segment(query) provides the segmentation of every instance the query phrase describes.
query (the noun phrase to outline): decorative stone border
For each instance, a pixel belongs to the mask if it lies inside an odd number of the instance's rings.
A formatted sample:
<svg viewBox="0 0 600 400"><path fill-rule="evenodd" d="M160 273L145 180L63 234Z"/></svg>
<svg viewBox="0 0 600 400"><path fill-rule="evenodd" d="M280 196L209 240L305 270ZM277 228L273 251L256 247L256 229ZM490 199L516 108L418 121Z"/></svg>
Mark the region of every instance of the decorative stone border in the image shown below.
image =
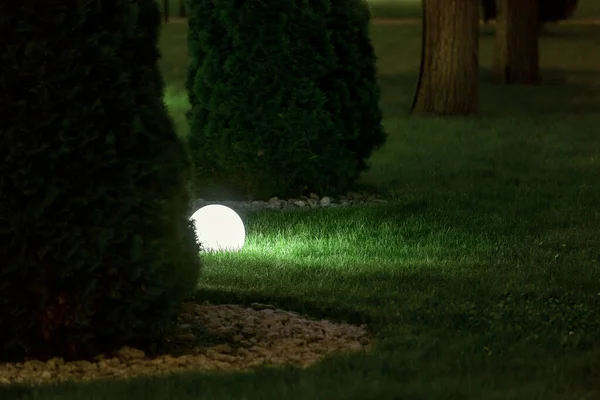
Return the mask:
<svg viewBox="0 0 600 400"><path fill-rule="evenodd" d="M351 191L343 195L335 197L331 196L326 196L320 197L316 194L312 193L308 196L300 196L295 198L285 199L281 199L278 197L272 197L267 201L210 201L200 198L192 202L190 206L192 213L204 206L212 204L220 204L228 207L236 211L246 212L250 211L271 210L287 210L302 209L331 208L355 205L376 204L386 204L388 200L383 199L378 195L365 192L357 192Z"/></svg>

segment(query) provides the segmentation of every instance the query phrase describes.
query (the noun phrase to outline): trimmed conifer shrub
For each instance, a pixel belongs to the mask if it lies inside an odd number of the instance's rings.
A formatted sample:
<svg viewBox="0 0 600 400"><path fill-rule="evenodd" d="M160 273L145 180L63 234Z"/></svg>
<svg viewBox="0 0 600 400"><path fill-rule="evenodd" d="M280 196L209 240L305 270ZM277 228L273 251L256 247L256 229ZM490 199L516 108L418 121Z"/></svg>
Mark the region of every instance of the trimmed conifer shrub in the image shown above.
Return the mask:
<svg viewBox="0 0 600 400"><path fill-rule="evenodd" d="M347 190L367 166L367 158L384 140L378 102L378 92L374 74L374 58L366 30L369 18L367 9L341 10L347 1L311 0L266 0L261 2L188 0L190 65L187 86L192 107L188 115L190 130L189 142L194 165L194 189L197 195L209 198L239 197L262 198L274 195L287 196L309 191L332 192ZM350 22L340 24L333 20L340 16L351 18ZM356 43L341 43L348 39L357 39Z"/></svg>
<svg viewBox="0 0 600 400"><path fill-rule="evenodd" d="M345 134L344 145L355 155L357 166L354 179L358 178L358 174L369 167L368 161L373 151L385 144L386 136L382 126L382 115L379 103L380 95L376 72L376 58L369 33L370 11L366 0L332 0L327 27L330 34L335 53L335 66L321 86L326 95L329 110L342 125Z"/></svg>
<svg viewBox="0 0 600 400"><path fill-rule="evenodd" d="M0 360L59 357L82 360L127 344L152 352L170 332L183 297L195 288L200 268L194 230L187 217L190 164L184 147L177 137L162 98L163 87L158 68L157 39L160 17L155 0L130 0L55 2L24 1L4 3L0 8L0 90L0 158L0 270Z"/></svg>

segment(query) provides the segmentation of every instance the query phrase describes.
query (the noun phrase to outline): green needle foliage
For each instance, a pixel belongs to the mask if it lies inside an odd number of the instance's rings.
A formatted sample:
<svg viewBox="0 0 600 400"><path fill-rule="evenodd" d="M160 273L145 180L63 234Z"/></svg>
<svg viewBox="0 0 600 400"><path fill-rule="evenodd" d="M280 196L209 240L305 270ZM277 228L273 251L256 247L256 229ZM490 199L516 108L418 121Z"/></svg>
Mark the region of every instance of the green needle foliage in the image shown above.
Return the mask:
<svg viewBox="0 0 600 400"><path fill-rule="evenodd" d="M196 194L206 197L241 196L260 198L276 195L287 196L309 191L342 191L348 189L368 166L367 160L373 150L383 144L385 137L381 125L378 90L375 77L375 59L367 32L369 17L367 6L359 1L274 0L254 1L226 0L215 2L208 0L189 0L189 46L191 61L187 82L188 94L192 108L188 114L190 129L189 143L195 167L194 188Z"/></svg>
<svg viewBox="0 0 600 400"><path fill-rule="evenodd" d="M61 356L67 359L87 358L126 344L152 351L172 328L181 299L195 288L200 268L194 230L186 218L190 164L183 145L178 139L162 99L163 84L157 65L158 58L157 41L160 17L154 0L83 1L62 3L27 0L0 4L0 90L0 159L0 360Z"/></svg>
<svg viewBox="0 0 600 400"><path fill-rule="evenodd" d="M376 58L369 31L370 13L368 3L363 0L331 0L331 12L328 16L328 28L335 51L335 66L321 86L327 95L329 110L342 125L345 135L344 144L356 157L359 172L366 170L369 166L368 161L373 151L384 145L386 136L381 123L382 117L380 106L380 92L376 76Z"/></svg>

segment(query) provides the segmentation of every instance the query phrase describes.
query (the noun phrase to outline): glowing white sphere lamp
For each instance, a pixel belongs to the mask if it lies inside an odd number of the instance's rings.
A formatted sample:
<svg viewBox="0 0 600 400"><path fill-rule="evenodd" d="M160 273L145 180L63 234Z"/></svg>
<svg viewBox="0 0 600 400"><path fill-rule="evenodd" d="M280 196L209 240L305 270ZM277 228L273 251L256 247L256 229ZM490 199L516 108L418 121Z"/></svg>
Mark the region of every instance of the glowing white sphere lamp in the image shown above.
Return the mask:
<svg viewBox="0 0 600 400"><path fill-rule="evenodd" d="M245 242L245 228L243 222L237 213L232 209L222 205L212 204L203 207L196 211L190 218L194 223L196 229L197 239L204 251L237 251L241 249Z"/></svg>

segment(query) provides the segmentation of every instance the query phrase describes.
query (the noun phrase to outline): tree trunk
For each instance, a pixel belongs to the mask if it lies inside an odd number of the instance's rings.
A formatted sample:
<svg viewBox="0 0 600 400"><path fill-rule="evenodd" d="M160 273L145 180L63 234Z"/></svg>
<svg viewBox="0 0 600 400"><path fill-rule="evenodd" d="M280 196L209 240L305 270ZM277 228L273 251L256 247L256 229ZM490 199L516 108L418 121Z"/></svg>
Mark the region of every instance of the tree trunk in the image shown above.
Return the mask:
<svg viewBox="0 0 600 400"><path fill-rule="evenodd" d="M497 83L512 84L536 84L539 80L539 50L538 37L539 31L538 0L498 0L497 5L498 11L492 71L492 80Z"/></svg>
<svg viewBox="0 0 600 400"><path fill-rule="evenodd" d="M447 116L472 115L478 113L478 56L479 34L479 0L423 0L423 35L421 69L417 89L412 107L412 114L427 114Z"/></svg>
<svg viewBox="0 0 600 400"><path fill-rule="evenodd" d="M496 16L496 0L481 0L482 16L483 19L486 23L491 20L495 20Z"/></svg>
<svg viewBox="0 0 600 400"><path fill-rule="evenodd" d="M163 15L164 21L166 24L169 20L170 9L170 5L169 0L163 0L162 4L163 6Z"/></svg>
<svg viewBox="0 0 600 400"><path fill-rule="evenodd" d="M186 18L186 13L185 0L180 0L179 3L179 16L182 18Z"/></svg>

